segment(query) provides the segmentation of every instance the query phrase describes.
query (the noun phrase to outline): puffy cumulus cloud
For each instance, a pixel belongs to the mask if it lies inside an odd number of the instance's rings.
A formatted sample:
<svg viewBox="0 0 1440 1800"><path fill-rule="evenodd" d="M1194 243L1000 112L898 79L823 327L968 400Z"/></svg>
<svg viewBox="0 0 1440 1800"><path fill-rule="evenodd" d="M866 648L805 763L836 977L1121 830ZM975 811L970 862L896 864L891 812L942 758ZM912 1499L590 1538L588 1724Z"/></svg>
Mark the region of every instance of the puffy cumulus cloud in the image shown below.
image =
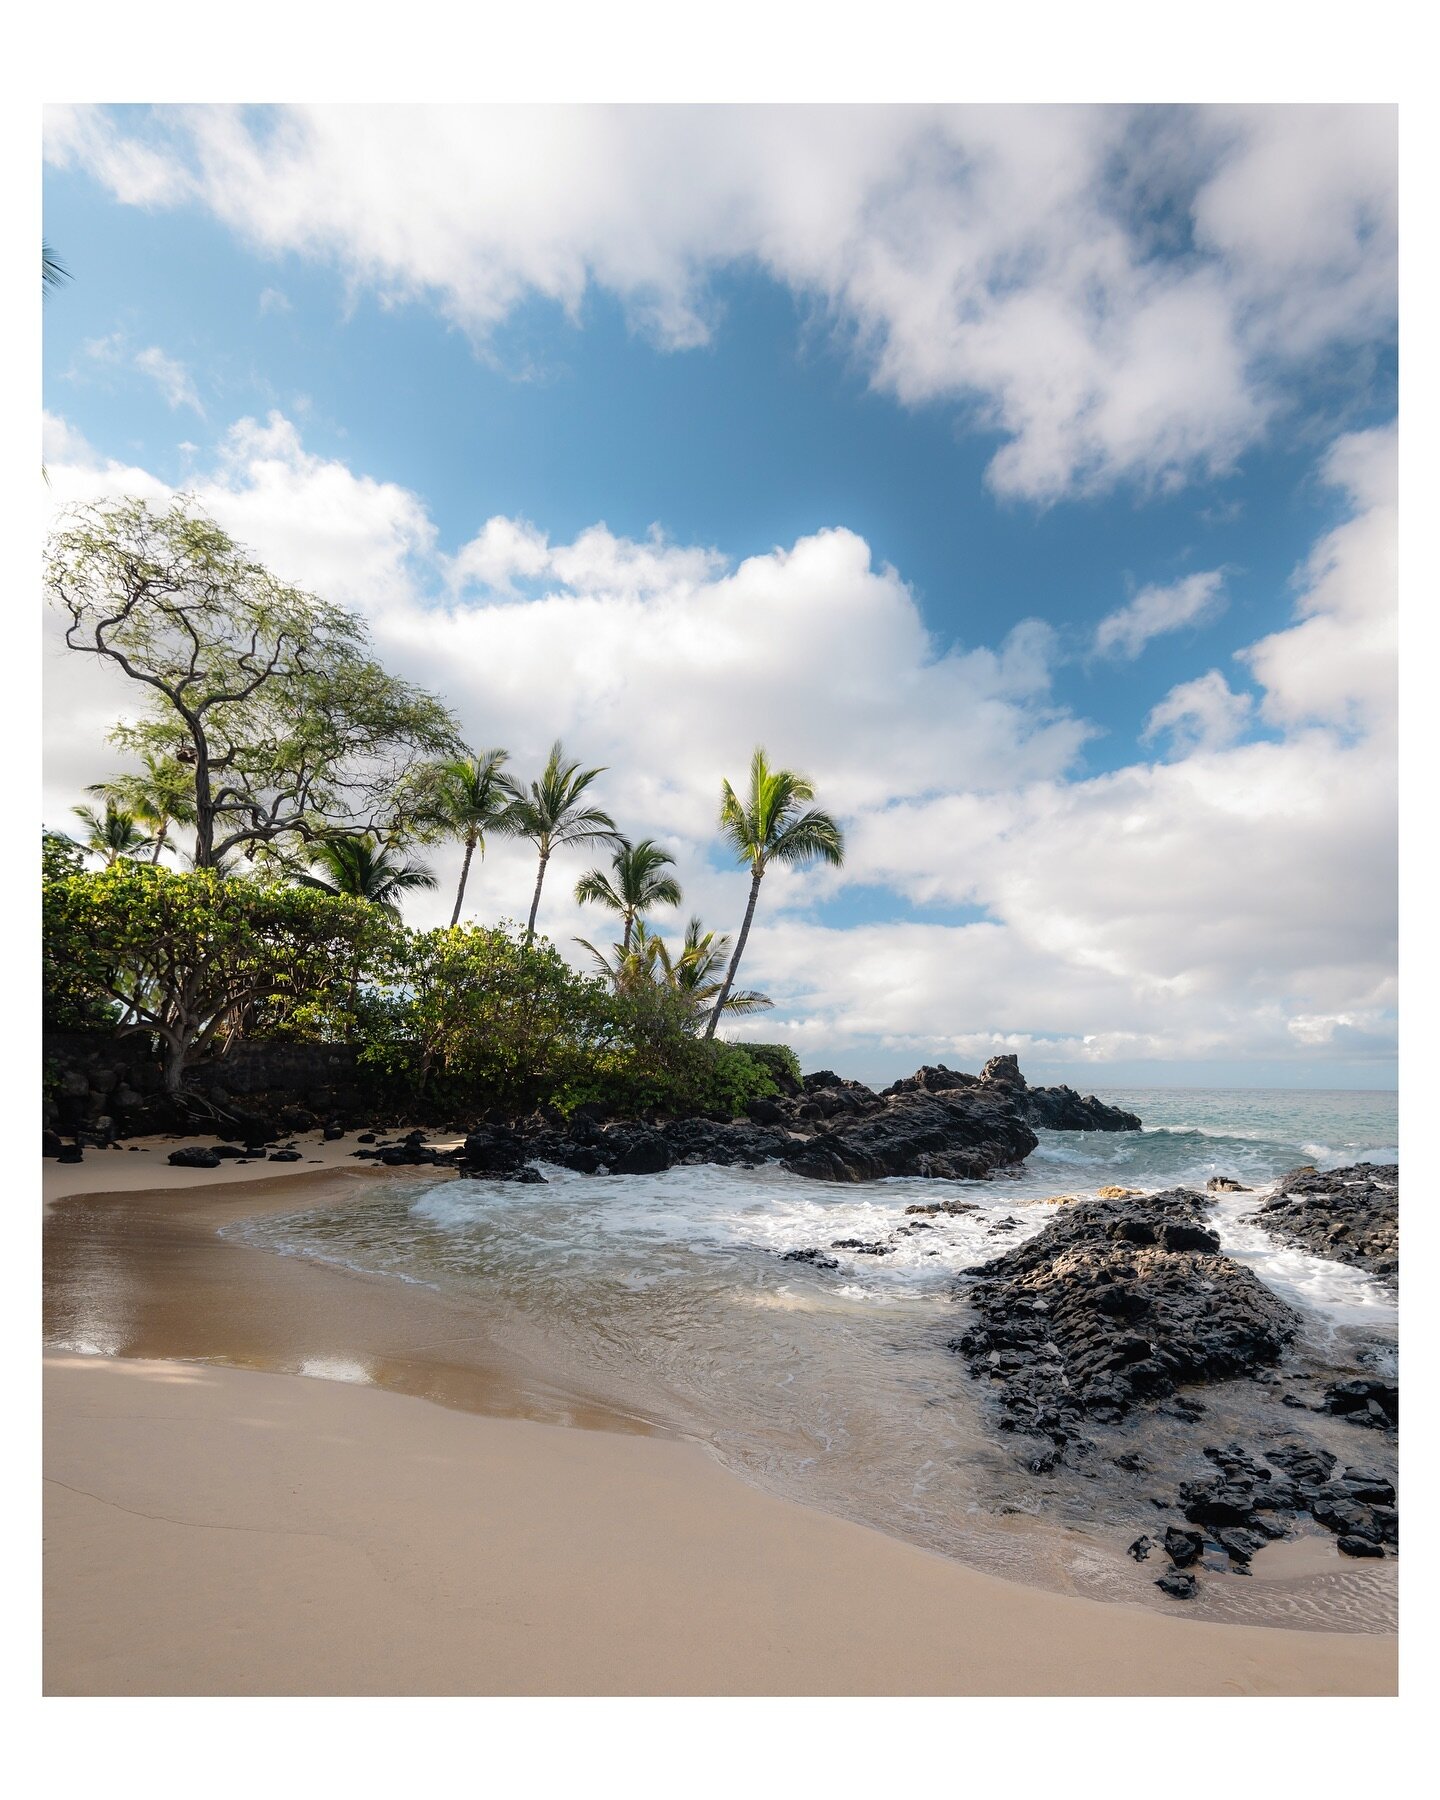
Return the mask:
<svg viewBox="0 0 1440 1800"><path fill-rule="evenodd" d="M1322 477L1346 496L1354 514L1318 542L1299 575L1301 623L1263 639L1242 656L1265 691L1261 709L1266 720L1282 728L1317 722L1353 731L1392 735L1396 713L1398 670L1398 483L1396 429L1392 426L1345 435L1330 449L1322 468Z"/></svg>
<svg viewBox="0 0 1440 1800"><path fill-rule="evenodd" d="M1130 602L1103 618L1095 630L1094 649L1098 655L1134 660L1154 637L1208 622L1224 609L1223 570L1196 572L1172 584L1145 586Z"/></svg>
<svg viewBox="0 0 1440 1800"><path fill-rule="evenodd" d="M1202 676L1174 687L1148 714L1142 740L1148 743L1168 732L1173 749L1179 753L1222 748L1240 738L1250 721L1254 703L1251 694L1233 691L1219 670L1211 670Z"/></svg>
<svg viewBox="0 0 1440 1800"><path fill-rule="evenodd" d="M49 109L46 152L55 163L87 168L126 204L203 204L260 249L326 259L388 300L428 300L480 340L528 296L546 296L576 317L592 283L621 296L636 323L670 350L702 344L717 327L712 278L726 266L756 266L826 308L851 337L879 387L906 402L956 401L1005 439L990 468L998 491L1042 499L1131 479L1168 485L1227 466L1286 400L1288 379L1319 351L1389 333L1395 306L1396 111L1391 107L479 107L129 110Z"/></svg>
<svg viewBox="0 0 1440 1800"><path fill-rule="evenodd" d="M1330 451L1324 468L1351 508L1298 572L1294 624L1246 652L1267 737L1247 734L1247 701L1214 670L1158 699L1149 724L1170 737L1171 756L1083 780L1072 771L1089 726L1055 707L1048 688L1054 648L1047 626L1031 620L994 647L948 648L933 641L904 582L851 531L834 527L731 566L711 550L619 539L598 526L561 545L524 521L491 519L454 555L443 555L421 499L310 453L287 419L236 424L194 492L201 503L278 571L364 612L386 664L444 693L476 746L506 744L522 774L537 765L553 735L606 773L601 791L624 830L657 834L676 852L689 910L733 930L746 888L713 835L719 776L741 777L754 742L811 773L849 832L844 872L770 872L745 974L778 1002L744 1031L792 1039L804 1055L880 1075L937 1055L964 1061L1007 1048L1054 1066L1125 1061L1363 1060L1377 1070L1394 1044L1396 768L1379 651L1393 611L1393 438L1353 433ZM135 690L52 645L47 672L47 819L61 822L83 786L113 765L103 732ZM56 502L127 492L166 496L153 477L98 456L61 420L48 420L46 450ZM534 869L528 846L498 841L471 875L470 903L479 917L524 916ZM608 940L604 922L574 905L573 882L590 858L578 852L552 865L542 917L557 941ZM842 927L816 908L854 883L894 894L891 921ZM417 924L447 919L459 853L435 854L442 890L410 906ZM1336 633L1327 681L1318 683L1312 633ZM935 907L977 909L967 924L923 919Z"/></svg>

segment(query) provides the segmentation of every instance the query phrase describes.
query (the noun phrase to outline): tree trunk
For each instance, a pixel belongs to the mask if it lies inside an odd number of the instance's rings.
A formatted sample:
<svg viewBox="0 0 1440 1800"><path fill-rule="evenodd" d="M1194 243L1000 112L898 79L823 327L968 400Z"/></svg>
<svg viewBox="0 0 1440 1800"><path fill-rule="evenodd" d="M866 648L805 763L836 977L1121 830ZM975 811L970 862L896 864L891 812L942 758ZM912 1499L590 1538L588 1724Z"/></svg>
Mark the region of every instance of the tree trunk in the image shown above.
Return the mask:
<svg viewBox="0 0 1440 1800"><path fill-rule="evenodd" d="M706 1040L712 1039L734 982L746 944L754 915L764 867L757 867L753 872L749 899L742 926L728 970L717 999L705 1033Z"/></svg>
<svg viewBox="0 0 1440 1800"><path fill-rule="evenodd" d="M207 749L196 743L197 755L195 770L196 812L196 845L194 863L195 868L212 866L213 860L215 820Z"/></svg>
<svg viewBox="0 0 1440 1800"><path fill-rule="evenodd" d="M452 928L458 924L471 862L477 839L477 833L472 831L467 835L465 851L454 910L450 924Z"/></svg>
<svg viewBox="0 0 1440 1800"><path fill-rule="evenodd" d="M166 1042L164 1065L164 1088L167 1095L173 1097L180 1092L186 1057L186 1047L182 1041L177 1038L168 1038Z"/></svg>
<svg viewBox="0 0 1440 1800"><path fill-rule="evenodd" d="M151 860L152 866L157 865L162 851L165 848L168 830L168 821L164 821L155 839Z"/></svg>
<svg viewBox="0 0 1440 1800"><path fill-rule="evenodd" d="M549 857L549 851L541 851L537 876L527 927L526 938L527 943L533 940L535 925L542 888Z"/></svg>

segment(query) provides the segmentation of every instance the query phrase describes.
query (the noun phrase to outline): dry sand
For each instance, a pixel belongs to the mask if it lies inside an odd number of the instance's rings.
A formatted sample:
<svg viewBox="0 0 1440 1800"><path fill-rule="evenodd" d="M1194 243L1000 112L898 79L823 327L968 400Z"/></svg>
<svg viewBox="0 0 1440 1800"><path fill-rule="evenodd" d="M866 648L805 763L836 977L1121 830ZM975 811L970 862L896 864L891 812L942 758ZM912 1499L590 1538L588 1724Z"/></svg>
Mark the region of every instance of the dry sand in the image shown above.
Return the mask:
<svg viewBox="0 0 1440 1800"><path fill-rule="evenodd" d="M1022 1588L745 1486L691 1444L466 1415L369 1388L230 1369L56 1355L46 1365L46 1692L53 1694L720 1694L1384 1694L1396 1691L1394 1640L1213 1625Z"/></svg>
<svg viewBox="0 0 1440 1800"><path fill-rule="evenodd" d="M304 1159L298 1163L229 1159L213 1170L174 1168L166 1161L171 1151L193 1146L208 1146L225 1141L213 1132L202 1137L156 1136L135 1138L122 1147L86 1148L82 1164L60 1164L51 1159L44 1160L42 1190L45 1203L73 1196L152 1191L203 1193L218 1186L288 1179L318 1170L370 1171L378 1165L355 1160L353 1153L360 1146L354 1134L327 1142L314 1133L297 1135L292 1141ZM449 1133L427 1133L427 1142L438 1148L449 1148L462 1140Z"/></svg>
<svg viewBox="0 0 1440 1800"><path fill-rule="evenodd" d="M72 1194L46 1218L47 1342L109 1354L51 1353L46 1364L46 1689L53 1694L1388 1694L1396 1690L1396 1639L1212 1623L1019 1586L745 1485L697 1446L657 1434L563 1379L461 1300L219 1240L215 1228L237 1217L365 1191L373 1167L348 1158L354 1141L301 1145L307 1162L172 1171L162 1156L180 1140L154 1140L152 1155L89 1151L84 1165L46 1166L46 1191ZM365 1386L274 1371L351 1373Z"/></svg>

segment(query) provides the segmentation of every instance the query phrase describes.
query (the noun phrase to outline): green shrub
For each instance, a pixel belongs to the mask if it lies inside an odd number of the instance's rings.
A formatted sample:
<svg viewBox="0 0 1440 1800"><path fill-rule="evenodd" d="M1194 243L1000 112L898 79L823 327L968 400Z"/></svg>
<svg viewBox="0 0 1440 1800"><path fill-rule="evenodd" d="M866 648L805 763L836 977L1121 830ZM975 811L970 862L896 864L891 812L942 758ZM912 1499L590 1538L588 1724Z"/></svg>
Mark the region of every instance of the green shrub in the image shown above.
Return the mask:
<svg viewBox="0 0 1440 1800"><path fill-rule="evenodd" d="M787 1077L798 1084L801 1080L801 1066L795 1052L787 1044L778 1044L746 1042L736 1047L743 1049L746 1054L763 1068L778 1082Z"/></svg>

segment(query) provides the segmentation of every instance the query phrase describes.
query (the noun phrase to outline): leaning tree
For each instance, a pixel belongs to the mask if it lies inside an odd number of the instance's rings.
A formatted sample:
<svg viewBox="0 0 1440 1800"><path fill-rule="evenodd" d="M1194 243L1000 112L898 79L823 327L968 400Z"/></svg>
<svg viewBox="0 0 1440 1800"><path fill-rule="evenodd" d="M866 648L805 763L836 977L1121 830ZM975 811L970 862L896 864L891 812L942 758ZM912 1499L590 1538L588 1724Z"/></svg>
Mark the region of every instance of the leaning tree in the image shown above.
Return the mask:
<svg viewBox="0 0 1440 1800"><path fill-rule="evenodd" d="M386 672L369 654L365 626L349 612L279 581L182 495L161 512L136 498L74 508L49 542L46 569L48 596L67 618L65 640L70 649L105 660L150 694L144 714L115 728L111 740L143 761L181 767L193 789L196 868L210 868L280 840L316 842L339 832L362 834L394 825L394 796L419 760L456 751L456 723L438 699Z"/></svg>

